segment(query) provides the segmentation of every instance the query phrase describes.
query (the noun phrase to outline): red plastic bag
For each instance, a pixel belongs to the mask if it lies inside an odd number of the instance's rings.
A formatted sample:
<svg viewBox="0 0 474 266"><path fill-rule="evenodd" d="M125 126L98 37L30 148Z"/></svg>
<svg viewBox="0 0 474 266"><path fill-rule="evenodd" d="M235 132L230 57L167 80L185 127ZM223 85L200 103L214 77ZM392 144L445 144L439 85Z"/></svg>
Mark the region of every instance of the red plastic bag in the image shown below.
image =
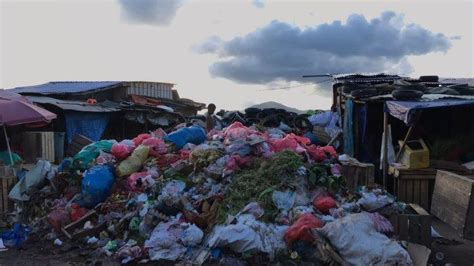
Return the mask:
<svg viewBox="0 0 474 266"><path fill-rule="evenodd" d="M144 134L140 134L136 137L133 139L133 143L134 142L136 147L142 144L143 141L151 137L151 135L146 133Z"/></svg>
<svg viewBox="0 0 474 266"><path fill-rule="evenodd" d="M289 227L284 236L284 239L290 247L294 241L299 240L310 242L314 240L311 229L318 228L322 227L323 223L316 217L309 213L305 213L300 216L294 224Z"/></svg>
<svg viewBox="0 0 474 266"><path fill-rule="evenodd" d="M322 146L324 147L313 145L307 146L307 150L310 155L315 161L320 162L325 160L326 159L332 159L336 157L337 155L336 151L335 151L334 147L330 146Z"/></svg>
<svg viewBox="0 0 474 266"><path fill-rule="evenodd" d="M50 224L55 230L57 232L61 232L61 227L66 225L70 223L70 219L69 214L65 208L57 208L55 209L49 213L47 217Z"/></svg>
<svg viewBox="0 0 474 266"><path fill-rule="evenodd" d="M161 154L166 154L167 152L167 147L164 141L164 140L157 138L148 138L143 141L142 144L149 147L150 149L149 151L149 155L156 157L160 155Z"/></svg>
<svg viewBox="0 0 474 266"><path fill-rule="evenodd" d="M126 159L126 158L130 156L130 155L133 151L133 147L125 145L126 144L115 143L117 144L113 144L111 151L112 155L116 158L120 160Z"/></svg>
<svg viewBox="0 0 474 266"><path fill-rule="evenodd" d="M337 203L336 202L332 197L328 196L322 196L324 197L319 197L314 199L313 202L313 206L322 213L325 214L329 214L329 210L337 207Z"/></svg>
<svg viewBox="0 0 474 266"><path fill-rule="evenodd" d="M88 211L86 208L80 207L80 205L74 203L72 204L71 205L70 219L72 223L73 222L79 219L85 215Z"/></svg>

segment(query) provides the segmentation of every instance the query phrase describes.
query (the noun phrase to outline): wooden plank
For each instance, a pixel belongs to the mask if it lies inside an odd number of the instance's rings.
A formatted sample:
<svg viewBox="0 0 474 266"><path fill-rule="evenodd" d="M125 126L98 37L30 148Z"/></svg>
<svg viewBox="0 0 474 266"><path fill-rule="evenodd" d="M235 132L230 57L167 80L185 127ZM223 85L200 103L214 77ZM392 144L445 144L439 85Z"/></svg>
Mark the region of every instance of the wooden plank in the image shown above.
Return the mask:
<svg viewBox="0 0 474 266"><path fill-rule="evenodd" d="M432 239L431 232L431 228L432 220L431 216L427 215L429 216L420 216L421 230L421 236L420 243L430 248L431 246Z"/></svg>
<svg viewBox="0 0 474 266"><path fill-rule="evenodd" d="M413 179L413 203L415 203L419 204L420 202L420 180L415 179L414 181Z"/></svg>
<svg viewBox="0 0 474 266"><path fill-rule="evenodd" d="M429 179L433 179L433 181L436 177L436 174L434 173L432 174L421 174L417 175L409 174L401 174L397 177L400 179L407 179L412 180L417 179L424 180Z"/></svg>
<svg viewBox="0 0 474 266"><path fill-rule="evenodd" d="M474 180L449 172L439 170L437 176L433 196L431 209L431 213L454 228L468 233L463 237L474 238L474 235L470 236L469 232L474 231L474 218L472 213L474 198Z"/></svg>
<svg viewBox="0 0 474 266"><path fill-rule="evenodd" d="M413 203L413 180L406 180L406 203Z"/></svg>
<svg viewBox="0 0 474 266"><path fill-rule="evenodd" d="M400 240L408 240L408 216L406 215L403 215L399 216L399 221L398 219L399 225L399 234Z"/></svg>
<svg viewBox="0 0 474 266"><path fill-rule="evenodd" d="M408 204L417 214L422 215L430 215L426 210L419 205L417 204L415 204L411 203L413 204Z"/></svg>
<svg viewBox="0 0 474 266"><path fill-rule="evenodd" d="M429 210L429 196L430 198L429 189L429 182L425 180L422 180L420 183L420 203L419 203L424 209Z"/></svg>

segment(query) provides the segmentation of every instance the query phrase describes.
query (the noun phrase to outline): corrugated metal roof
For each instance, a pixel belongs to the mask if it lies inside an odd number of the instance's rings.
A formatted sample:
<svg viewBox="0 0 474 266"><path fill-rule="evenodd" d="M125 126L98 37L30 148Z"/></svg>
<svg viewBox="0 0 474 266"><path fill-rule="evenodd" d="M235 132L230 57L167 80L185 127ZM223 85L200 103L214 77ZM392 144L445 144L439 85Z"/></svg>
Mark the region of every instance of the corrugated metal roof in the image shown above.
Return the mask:
<svg viewBox="0 0 474 266"><path fill-rule="evenodd" d="M12 89L13 92L18 93L24 93L49 94L77 93L96 90L117 85L123 82L121 81L58 81L33 86L19 87Z"/></svg>
<svg viewBox="0 0 474 266"><path fill-rule="evenodd" d="M50 104L58 107L64 110L84 112L116 112L121 110L107 105L103 105L100 103L93 105L88 104L84 102L78 101L62 100L44 96L26 96L26 98L35 103L42 104Z"/></svg>

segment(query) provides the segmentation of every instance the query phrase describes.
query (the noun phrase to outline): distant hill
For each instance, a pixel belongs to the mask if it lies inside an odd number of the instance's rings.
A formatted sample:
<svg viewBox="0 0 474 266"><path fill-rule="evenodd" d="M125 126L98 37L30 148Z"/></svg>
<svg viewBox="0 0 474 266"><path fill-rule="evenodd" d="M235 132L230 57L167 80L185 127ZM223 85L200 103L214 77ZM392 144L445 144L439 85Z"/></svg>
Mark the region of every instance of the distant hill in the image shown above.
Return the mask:
<svg viewBox="0 0 474 266"><path fill-rule="evenodd" d="M249 107L256 108L264 109L269 108L284 109L290 112L298 113L299 114L306 113L306 111L300 110L295 108L289 107L277 102L271 101L267 101L269 102L265 102L251 106Z"/></svg>

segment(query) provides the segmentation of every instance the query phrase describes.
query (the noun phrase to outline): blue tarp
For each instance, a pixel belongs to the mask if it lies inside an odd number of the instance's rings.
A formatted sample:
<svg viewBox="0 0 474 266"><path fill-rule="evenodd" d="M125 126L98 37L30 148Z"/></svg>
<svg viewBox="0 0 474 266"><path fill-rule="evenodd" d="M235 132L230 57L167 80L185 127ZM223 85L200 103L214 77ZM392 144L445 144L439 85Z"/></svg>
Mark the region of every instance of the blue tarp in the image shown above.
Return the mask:
<svg viewBox="0 0 474 266"><path fill-rule="evenodd" d="M439 99L441 100L427 101L386 101L385 104L384 111L401 120L406 124L410 126L415 122L415 115L418 111L426 109L439 108L445 108L453 106L467 106L469 105L474 106L474 99Z"/></svg>
<svg viewBox="0 0 474 266"><path fill-rule="evenodd" d="M102 113L80 112L65 112L66 134L68 143L72 143L71 142L75 134L80 134L94 141L98 141L101 139L102 135L106 128L109 121L110 115L109 113Z"/></svg>

